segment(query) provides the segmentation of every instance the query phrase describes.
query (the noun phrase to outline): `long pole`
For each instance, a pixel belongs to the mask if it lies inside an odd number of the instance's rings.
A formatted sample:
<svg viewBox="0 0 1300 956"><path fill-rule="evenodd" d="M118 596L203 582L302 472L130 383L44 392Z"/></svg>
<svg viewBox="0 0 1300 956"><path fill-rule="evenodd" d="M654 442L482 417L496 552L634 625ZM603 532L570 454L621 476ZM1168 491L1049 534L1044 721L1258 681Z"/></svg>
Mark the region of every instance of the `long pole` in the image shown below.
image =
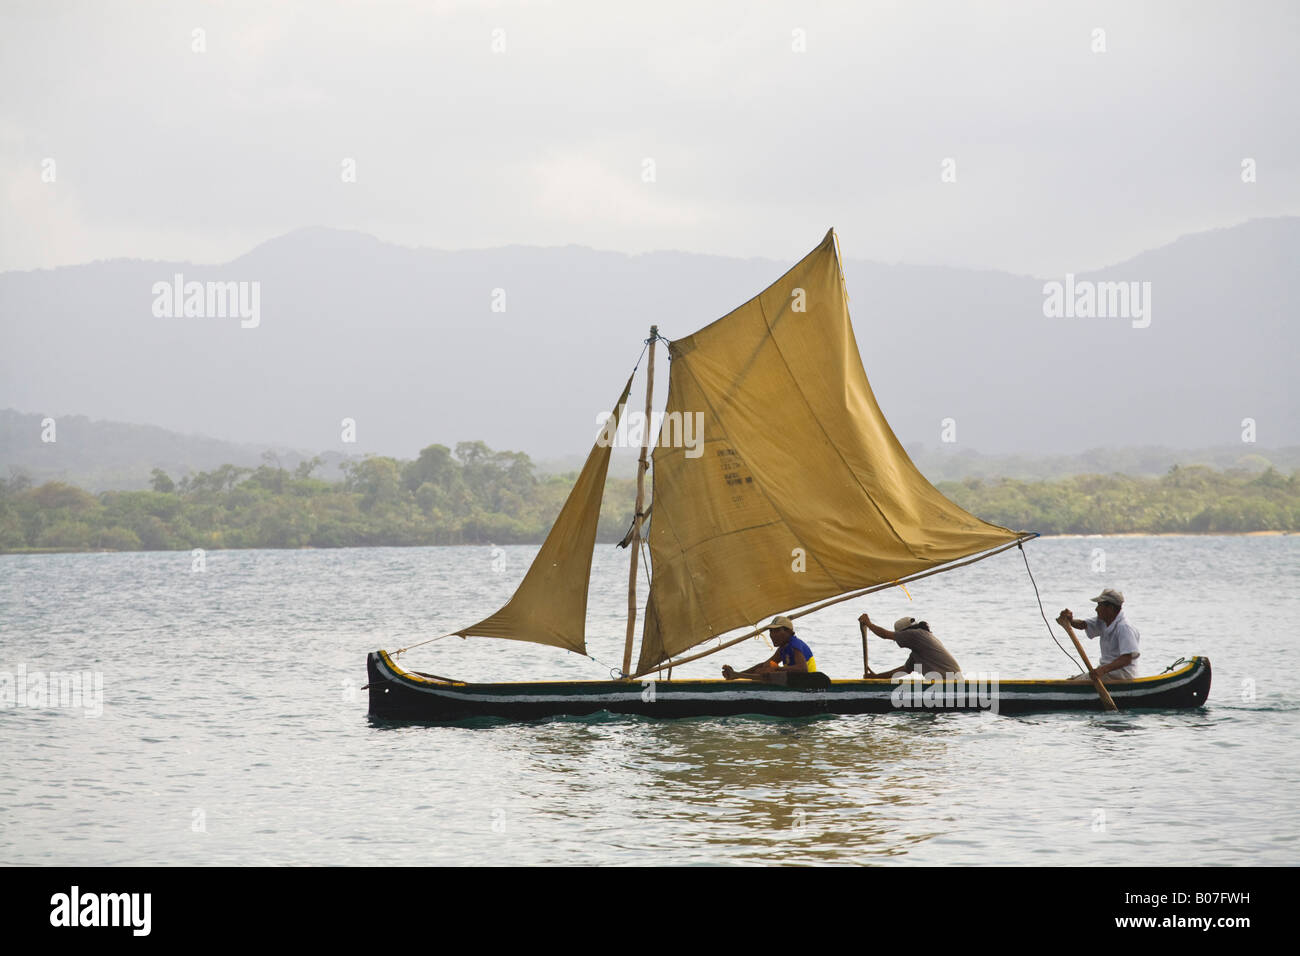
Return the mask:
<svg viewBox="0 0 1300 956"><path fill-rule="evenodd" d="M864 679L868 679L870 674L868 662L868 630L867 626L864 622L860 622L861 639L862 645L864 673Z"/></svg>
<svg viewBox="0 0 1300 956"><path fill-rule="evenodd" d="M655 346L658 336L656 324L650 327L649 349L643 438L637 474L637 491L633 527L629 543L631 554L629 577L628 618L622 672L625 677L630 674L631 660L637 609L636 596L637 574L643 515L645 475L649 467L647 459L649 443L654 377Z"/></svg>
<svg viewBox="0 0 1300 956"><path fill-rule="evenodd" d="M1107 711L1118 711L1117 706L1100 678L1096 676L1084 649L1072 625L1062 618L1058 618L1058 623L1060 623L1069 635L1082 659L1102 703L1103 709Z"/></svg>

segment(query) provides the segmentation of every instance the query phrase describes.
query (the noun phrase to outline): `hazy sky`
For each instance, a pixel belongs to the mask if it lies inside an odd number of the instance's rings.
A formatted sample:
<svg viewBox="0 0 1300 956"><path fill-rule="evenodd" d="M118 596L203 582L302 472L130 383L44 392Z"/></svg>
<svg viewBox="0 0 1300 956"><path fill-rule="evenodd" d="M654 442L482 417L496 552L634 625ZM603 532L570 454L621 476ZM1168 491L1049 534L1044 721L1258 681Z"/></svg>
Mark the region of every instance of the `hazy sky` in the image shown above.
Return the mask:
<svg viewBox="0 0 1300 956"><path fill-rule="evenodd" d="M220 262L297 226L356 228L397 243L453 249L511 244L584 245L630 252L666 249L795 260L834 224L851 258L988 267L1046 275L1099 267L1192 232L1258 217L1300 213L1299 4L1251 2L1089 3L629 3L4 2L0 10L0 269L32 269L120 256ZM1242 160L1254 160L1257 182L1242 182ZM957 181L941 181L948 158Z"/></svg>

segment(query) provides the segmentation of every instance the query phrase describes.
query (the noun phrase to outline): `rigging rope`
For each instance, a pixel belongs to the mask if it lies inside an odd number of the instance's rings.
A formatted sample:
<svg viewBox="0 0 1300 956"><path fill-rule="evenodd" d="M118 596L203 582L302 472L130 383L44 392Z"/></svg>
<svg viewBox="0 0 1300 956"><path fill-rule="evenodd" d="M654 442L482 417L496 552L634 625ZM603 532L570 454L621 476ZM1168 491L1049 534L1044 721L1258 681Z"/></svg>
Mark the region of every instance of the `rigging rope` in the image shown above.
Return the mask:
<svg viewBox="0 0 1300 956"><path fill-rule="evenodd" d="M641 553L643 569L645 576L647 587L650 587L651 581L649 567L649 558L646 549L645 538L640 539L641 549Z"/></svg>
<svg viewBox="0 0 1300 956"><path fill-rule="evenodd" d="M439 636L404 647L400 648L390 656L396 658L410 649L441 640L447 637L464 635L459 635L455 632L450 632Z"/></svg>
<svg viewBox="0 0 1300 956"><path fill-rule="evenodd" d="M589 659L609 669L610 680L622 680L627 676L622 671L621 667L610 665L606 662L601 660L590 654L585 654ZM576 653L573 650L569 653Z"/></svg>
<svg viewBox="0 0 1300 956"><path fill-rule="evenodd" d="M620 667L613 667L598 659L593 656L587 655L594 661L610 668L611 679L618 680L631 679L631 675L624 673ZM646 543L644 537L640 541L640 548L647 587L650 585L649 559L646 550Z"/></svg>
<svg viewBox="0 0 1300 956"><path fill-rule="evenodd" d="M1018 542L1017 546L1021 552L1029 577L1034 588L1041 615L1048 629L1049 635L1059 648L1070 660L1073 666L1083 667L1060 643L1051 628L1042 605L1041 598L1024 550L1022 543Z"/></svg>

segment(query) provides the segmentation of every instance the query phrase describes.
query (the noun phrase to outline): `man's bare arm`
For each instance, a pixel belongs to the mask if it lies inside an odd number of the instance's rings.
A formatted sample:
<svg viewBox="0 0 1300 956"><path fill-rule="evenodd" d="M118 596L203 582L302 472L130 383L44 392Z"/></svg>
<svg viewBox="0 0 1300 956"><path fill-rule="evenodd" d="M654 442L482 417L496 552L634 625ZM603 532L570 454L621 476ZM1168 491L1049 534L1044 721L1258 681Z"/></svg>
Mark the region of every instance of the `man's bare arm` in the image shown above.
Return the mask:
<svg viewBox="0 0 1300 956"><path fill-rule="evenodd" d="M904 666L900 666L884 672L869 672L868 679L890 679L896 675L909 673L910 669Z"/></svg>
<svg viewBox="0 0 1300 956"><path fill-rule="evenodd" d="M1132 653L1126 653L1106 664L1098 666L1095 671L1099 676L1130 665L1133 661L1133 657Z"/></svg>
<svg viewBox="0 0 1300 956"><path fill-rule="evenodd" d="M742 671L736 671L728 665L723 665L723 675L725 679L747 679L762 680L766 679L766 675L773 672L775 663L779 650L768 659Z"/></svg>
<svg viewBox="0 0 1300 956"><path fill-rule="evenodd" d="M860 623L864 624L876 635L887 639L894 640L896 636L894 631L878 626L871 622L867 614L863 613L859 618Z"/></svg>
<svg viewBox="0 0 1300 956"><path fill-rule="evenodd" d="M739 673L747 674L751 674L763 672L771 670L776 663L779 655L779 650L769 658Z"/></svg>

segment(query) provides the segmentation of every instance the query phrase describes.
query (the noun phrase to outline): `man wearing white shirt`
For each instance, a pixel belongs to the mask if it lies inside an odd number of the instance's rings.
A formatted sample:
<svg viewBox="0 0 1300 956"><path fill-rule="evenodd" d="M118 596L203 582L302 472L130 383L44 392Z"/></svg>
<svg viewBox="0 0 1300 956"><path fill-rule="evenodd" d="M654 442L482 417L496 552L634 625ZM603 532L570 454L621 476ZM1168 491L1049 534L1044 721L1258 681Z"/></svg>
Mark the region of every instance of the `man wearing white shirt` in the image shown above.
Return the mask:
<svg viewBox="0 0 1300 956"><path fill-rule="evenodd" d="M1122 608L1124 598L1121 592L1108 588L1095 598L1097 616L1084 620L1076 620L1069 609L1062 611L1062 617L1076 627L1084 629L1089 638L1100 638L1101 663L1095 668L1095 674L1104 681L1129 680L1137 676L1136 662L1139 656L1139 632L1125 618Z"/></svg>

